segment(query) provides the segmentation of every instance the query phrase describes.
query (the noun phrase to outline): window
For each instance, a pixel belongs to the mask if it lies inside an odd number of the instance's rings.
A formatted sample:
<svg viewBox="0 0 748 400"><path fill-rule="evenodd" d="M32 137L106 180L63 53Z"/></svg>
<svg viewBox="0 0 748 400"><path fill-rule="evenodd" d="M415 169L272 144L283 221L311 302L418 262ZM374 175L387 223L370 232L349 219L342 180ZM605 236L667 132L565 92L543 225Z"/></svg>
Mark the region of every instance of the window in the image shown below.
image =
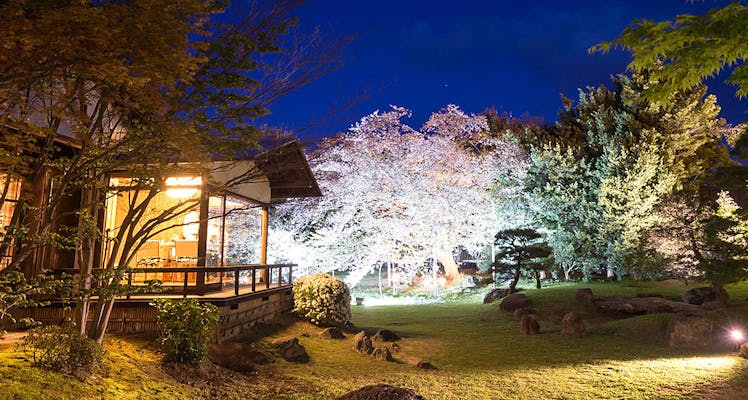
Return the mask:
<svg viewBox="0 0 748 400"><path fill-rule="evenodd" d="M117 244L117 237L123 229L135 233L147 226L149 237L135 253L128 266L141 268L154 267L193 267L198 265L199 202L202 179L198 176L169 177L165 180L166 188L158 193L148 201L145 212L135 222L127 223L133 216L140 215L135 209L142 204L150 191L150 186L143 190L129 189L137 185L137 181L127 177L114 177L110 179L110 190L107 201L105 225L107 257L116 257L114 262L121 263L122 250ZM183 278L177 273L138 274L139 279L159 279L165 283L181 283ZM164 221L154 225L158 221L168 216ZM194 274L190 274L190 280L194 281Z"/></svg>
<svg viewBox="0 0 748 400"><path fill-rule="evenodd" d="M13 179L8 179L7 175L0 175L0 240L4 239L18 201L20 195L21 187L20 181ZM13 248L11 246L5 250L4 254L0 254L0 269L7 267L11 261Z"/></svg>
<svg viewBox="0 0 748 400"><path fill-rule="evenodd" d="M206 266L224 266L242 264L255 264L260 262L261 224L260 208L252 204L238 198L230 196L211 196L209 200L208 225L206 247Z"/></svg>

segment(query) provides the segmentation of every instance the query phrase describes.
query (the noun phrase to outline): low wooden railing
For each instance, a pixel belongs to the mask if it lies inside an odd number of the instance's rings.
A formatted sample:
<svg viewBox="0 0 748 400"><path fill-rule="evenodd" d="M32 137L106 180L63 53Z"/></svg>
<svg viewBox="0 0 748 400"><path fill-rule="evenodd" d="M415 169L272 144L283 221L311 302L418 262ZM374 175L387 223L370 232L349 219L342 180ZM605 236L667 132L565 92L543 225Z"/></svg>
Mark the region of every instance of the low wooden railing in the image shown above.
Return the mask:
<svg viewBox="0 0 748 400"><path fill-rule="evenodd" d="M245 264L220 267L138 267L128 269L126 277L128 286L138 286L138 282L133 282L133 275L140 274L162 273L175 274L182 274L182 293L185 298L188 293L188 288L196 286L189 283L190 274L201 274L206 277L210 274L218 274L218 281L223 291L224 285L232 284L234 288L234 294L238 296L240 287L251 287L251 292L257 292L258 286L262 290L270 289L272 284L277 283L277 287L291 286L293 281L293 268L296 264ZM250 271L248 283L244 283L241 272ZM257 280L261 276L266 279ZM131 298L128 293L127 298Z"/></svg>

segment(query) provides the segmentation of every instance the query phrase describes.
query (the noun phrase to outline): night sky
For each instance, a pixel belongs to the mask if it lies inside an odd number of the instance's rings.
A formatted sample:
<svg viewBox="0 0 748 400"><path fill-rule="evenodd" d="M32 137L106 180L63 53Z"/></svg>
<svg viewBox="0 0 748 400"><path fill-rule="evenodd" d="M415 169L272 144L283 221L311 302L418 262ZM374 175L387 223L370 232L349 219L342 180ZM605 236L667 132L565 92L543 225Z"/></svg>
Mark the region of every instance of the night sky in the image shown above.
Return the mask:
<svg viewBox="0 0 748 400"><path fill-rule="evenodd" d="M301 26L307 29L318 25L325 31L357 35L356 40L344 51L344 66L314 83L284 97L271 106L272 115L262 118L259 122L301 132L301 137L308 142L343 131L361 117L377 109L386 110L391 103L414 110L409 124L418 128L432 112L453 102L468 112L478 113L490 106L518 117L525 114L554 121L561 105L560 93L576 99L578 88L610 83L610 76L624 71L631 56L621 51L607 54L587 54L587 49L597 43L615 38L634 19L672 20L679 13L703 14L707 9L728 4L723 1L707 0L693 4L685 0L539 1L391 1L372 2L346 1L310 1L297 10ZM748 101L735 99L733 90L719 78L708 82L723 108L723 116L731 123L745 122ZM362 92L370 94L353 107L320 125L303 129L340 104L359 97Z"/></svg>

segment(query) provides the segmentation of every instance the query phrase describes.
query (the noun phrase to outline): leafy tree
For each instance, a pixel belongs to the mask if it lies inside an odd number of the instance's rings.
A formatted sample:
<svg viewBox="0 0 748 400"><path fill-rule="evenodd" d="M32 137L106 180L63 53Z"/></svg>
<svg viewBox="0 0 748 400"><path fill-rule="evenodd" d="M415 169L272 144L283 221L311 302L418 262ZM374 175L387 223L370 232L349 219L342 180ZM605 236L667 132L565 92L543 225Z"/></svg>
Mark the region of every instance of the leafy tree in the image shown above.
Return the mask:
<svg viewBox="0 0 748 400"><path fill-rule="evenodd" d="M566 109L546 136L530 146L531 162L526 179L526 194L534 217L548 232L548 239L554 249L554 256L567 274L580 267L587 278L592 271L602 266L623 274L624 260L650 244L650 232L663 225L662 209L675 195L694 196L707 181L714 178L714 169L733 165L725 148L720 146L724 121L717 118L719 109L713 96L704 97L705 91L703 87L674 94L671 101L665 105L650 102L641 95L648 82L646 76L636 75L632 77L620 76L614 81L614 90L602 87L581 92L577 105L566 99Z"/></svg>
<svg viewBox="0 0 748 400"><path fill-rule="evenodd" d="M301 34L291 13L295 2L252 3L231 16L226 12L229 3L197 0L145 0L134 2L16 1L0 4L0 67L0 124L7 153L18 154L8 171L28 182L38 181L50 170L56 170L52 192L43 200L40 193L24 189L12 223L1 243L18 247L9 270L17 269L34 249L66 238L62 245L75 250L78 279L76 317L80 330L101 343L125 271L142 244L195 206L197 199L190 198L160 213L151 213L149 204L163 189L166 177L185 170L178 163L190 159L194 173L210 176L211 158L230 159L245 154L248 148L257 147L258 130L253 125L254 119L266 113L269 102L330 70L340 43L326 41L316 32L310 36ZM133 192L123 225L111 236L99 230L97 220L105 198ZM69 233L55 230L55 208L74 192L81 192L77 223ZM113 171L126 171L133 179L125 187L111 188L107 178ZM117 250L101 265L95 264L94 251L103 240ZM73 154L57 154L56 138L68 137L81 147ZM257 178L257 171L250 171L225 186L235 185ZM23 148L33 138L33 153ZM92 295L100 296L94 307L90 300ZM101 276L92 276L100 268Z"/></svg>
<svg viewBox="0 0 748 400"><path fill-rule="evenodd" d="M733 68L727 81L737 87L736 92L739 97L744 97L748 92L748 67L744 64L748 56L748 46L744 34L748 28L748 7L736 1L722 8L715 8L708 11L706 15L678 15L674 21L655 22L648 20L637 20L624 30L617 39L599 44L591 48L589 52L607 52L615 48L622 48L631 52L633 57L628 67L634 72L649 72L651 82L656 83L647 87L644 91L647 98L654 100L667 100L674 92L695 87L708 77L714 76L727 68Z"/></svg>
<svg viewBox="0 0 748 400"><path fill-rule="evenodd" d="M748 219L745 211L735 203L728 193L723 191L719 194L716 211L704 225L704 229L700 240L694 244L693 250L698 262L698 267L721 295L718 299L726 305L727 299L727 293L724 289L725 284L737 282L748 277Z"/></svg>
<svg viewBox="0 0 748 400"><path fill-rule="evenodd" d="M513 274L509 287L510 293L514 293L520 277L523 272L532 274L536 280L536 288L541 289L540 273L548 264L548 258L552 253L552 248L545 242L540 240L543 235L532 229L520 228L499 231L494 238L497 249L494 267L497 272Z"/></svg>
<svg viewBox="0 0 748 400"><path fill-rule="evenodd" d="M481 250L490 240L490 233L501 227L502 221L497 214L495 195L491 190L500 171L518 168L519 159L508 151L506 157L474 151L475 147L465 143L477 143L486 125L483 116L467 115L454 105L434 114L419 132L400 121L411 113L399 106L388 112L376 112L363 118L346 133L321 141L317 150L310 155L310 162L325 195L321 198L303 200L278 207L275 231L297 231L295 244L281 243L285 247L297 248L302 245L317 258L313 263L328 271L334 269L351 270L348 280L354 284L373 268L384 263L396 263L405 278L423 270L425 259L439 260L447 269L447 274L456 277L457 273L451 250L460 245L472 251ZM510 149L517 146L507 142L492 139Z"/></svg>

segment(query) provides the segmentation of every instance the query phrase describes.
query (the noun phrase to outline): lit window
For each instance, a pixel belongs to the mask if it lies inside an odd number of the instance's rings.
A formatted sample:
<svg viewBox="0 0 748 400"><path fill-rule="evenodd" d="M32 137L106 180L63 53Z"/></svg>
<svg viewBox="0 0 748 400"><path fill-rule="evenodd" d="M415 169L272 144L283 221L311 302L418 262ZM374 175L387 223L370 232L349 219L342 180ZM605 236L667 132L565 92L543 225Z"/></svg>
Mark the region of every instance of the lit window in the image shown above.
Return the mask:
<svg viewBox="0 0 748 400"><path fill-rule="evenodd" d="M6 175L0 175L0 239L2 239L10 223L18 200L20 195L21 185L20 181L13 179L8 180ZM10 263L12 255L12 246L5 251L5 254L0 254L0 269L7 267ZM3 193L5 193L5 198L1 197Z"/></svg>

